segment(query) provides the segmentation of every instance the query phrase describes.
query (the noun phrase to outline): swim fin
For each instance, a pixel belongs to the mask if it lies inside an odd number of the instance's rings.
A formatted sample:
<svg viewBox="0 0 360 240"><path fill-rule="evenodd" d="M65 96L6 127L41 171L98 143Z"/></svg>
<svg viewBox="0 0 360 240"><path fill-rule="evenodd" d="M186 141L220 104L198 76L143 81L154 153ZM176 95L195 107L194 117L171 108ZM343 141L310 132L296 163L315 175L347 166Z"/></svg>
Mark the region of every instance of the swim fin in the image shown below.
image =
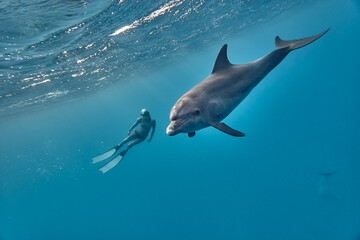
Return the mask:
<svg viewBox="0 0 360 240"><path fill-rule="evenodd" d="M124 150L113 159L104 166L102 168L98 169L104 174L113 168L121 161L125 154L126 154L127 150ZM115 149L116 151L116 148Z"/></svg>
<svg viewBox="0 0 360 240"><path fill-rule="evenodd" d="M122 160L123 156L123 155L120 154L117 156L112 160L104 166L102 168L98 169L104 174L113 168Z"/></svg>
<svg viewBox="0 0 360 240"><path fill-rule="evenodd" d="M93 162L92 163L94 164L100 162L109 158L113 156L117 150L115 146L114 148L113 148L106 152L100 155L96 156L92 158Z"/></svg>

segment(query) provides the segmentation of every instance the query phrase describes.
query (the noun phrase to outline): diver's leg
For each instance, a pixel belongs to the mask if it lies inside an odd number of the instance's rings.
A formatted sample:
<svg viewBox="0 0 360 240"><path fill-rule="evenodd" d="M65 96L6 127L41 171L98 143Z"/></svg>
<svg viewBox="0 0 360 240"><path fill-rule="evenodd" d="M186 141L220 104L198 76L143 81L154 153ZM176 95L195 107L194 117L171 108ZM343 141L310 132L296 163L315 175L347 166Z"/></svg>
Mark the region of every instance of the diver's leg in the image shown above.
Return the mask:
<svg viewBox="0 0 360 240"><path fill-rule="evenodd" d="M125 150L124 150L119 154L123 156L124 156L129 149L135 145L140 143L144 141L146 139L142 138L137 138L131 142L126 146Z"/></svg>
<svg viewBox="0 0 360 240"><path fill-rule="evenodd" d="M127 137L119 144L115 147L116 149L116 151L122 147L123 145L132 140L135 138L136 138L137 134L134 132L132 133Z"/></svg>

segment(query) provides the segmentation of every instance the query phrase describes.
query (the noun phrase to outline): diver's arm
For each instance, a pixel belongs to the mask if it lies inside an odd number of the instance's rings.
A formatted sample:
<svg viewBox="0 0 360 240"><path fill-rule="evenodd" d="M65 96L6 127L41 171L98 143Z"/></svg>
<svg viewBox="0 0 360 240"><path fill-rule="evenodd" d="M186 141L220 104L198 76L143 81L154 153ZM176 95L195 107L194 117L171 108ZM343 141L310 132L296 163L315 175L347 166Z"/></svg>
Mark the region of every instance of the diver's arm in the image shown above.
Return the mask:
<svg viewBox="0 0 360 240"><path fill-rule="evenodd" d="M132 126L128 132L128 135L130 135L131 131L141 122L141 118L138 118Z"/></svg>
<svg viewBox="0 0 360 240"><path fill-rule="evenodd" d="M155 131L156 125L156 121L154 120L152 120L152 130L151 135L148 141L149 143L151 141Z"/></svg>

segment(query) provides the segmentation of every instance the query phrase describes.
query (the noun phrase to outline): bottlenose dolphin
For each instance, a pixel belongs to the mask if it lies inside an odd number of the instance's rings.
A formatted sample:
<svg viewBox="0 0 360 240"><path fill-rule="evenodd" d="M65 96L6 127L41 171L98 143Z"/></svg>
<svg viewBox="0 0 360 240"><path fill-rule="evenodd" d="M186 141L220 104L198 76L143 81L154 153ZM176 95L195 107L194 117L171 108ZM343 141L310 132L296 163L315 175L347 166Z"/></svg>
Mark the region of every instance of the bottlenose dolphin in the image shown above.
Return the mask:
<svg viewBox="0 0 360 240"><path fill-rule="evenodd" d="M234 129L221 122L227 116L238 106L258 83L288 55L291 51L305 46L316 40L326 33L329 29L315 36L295 40L285 41L276 36L275 43L277 49L265 56L253 62L242 64L231 64L228 59L227 54L227 43L222 47L217 57L211 75L199 83L182 96L176 103L171 110L170 115L170 123L165 132L170 136L180 133L188 133L188 137L193 137L196 131L207 127L212 126L232 136L241 137L245 136L245 134Z"/></svg>
<svg viewBox="0 0 360 240"><path fill-rule="evenodd" d="M319 195L324 198L333 199L337 199L336 197L332 195L329 189L328 182L328 178L336 173L335 171L331 172L321 172L319 173L320 179L318 191Z"/></svg>

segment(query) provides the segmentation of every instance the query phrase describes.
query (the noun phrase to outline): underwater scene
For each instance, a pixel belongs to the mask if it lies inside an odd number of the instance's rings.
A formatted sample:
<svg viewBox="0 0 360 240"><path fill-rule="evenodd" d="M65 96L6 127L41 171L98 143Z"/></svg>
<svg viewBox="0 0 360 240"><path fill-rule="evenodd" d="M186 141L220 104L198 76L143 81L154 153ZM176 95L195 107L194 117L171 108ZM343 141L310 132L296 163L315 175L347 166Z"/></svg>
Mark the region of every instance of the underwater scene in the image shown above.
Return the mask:
<svg viewBox="0 0 360 240"><path fill-rule="evenodd" d="M360 240L360 0L299 0L235 1L177 0L131 1L125 0L38 0L24 1L0 0L0 240L28 240L98 239L235 240Z"/></svg>

